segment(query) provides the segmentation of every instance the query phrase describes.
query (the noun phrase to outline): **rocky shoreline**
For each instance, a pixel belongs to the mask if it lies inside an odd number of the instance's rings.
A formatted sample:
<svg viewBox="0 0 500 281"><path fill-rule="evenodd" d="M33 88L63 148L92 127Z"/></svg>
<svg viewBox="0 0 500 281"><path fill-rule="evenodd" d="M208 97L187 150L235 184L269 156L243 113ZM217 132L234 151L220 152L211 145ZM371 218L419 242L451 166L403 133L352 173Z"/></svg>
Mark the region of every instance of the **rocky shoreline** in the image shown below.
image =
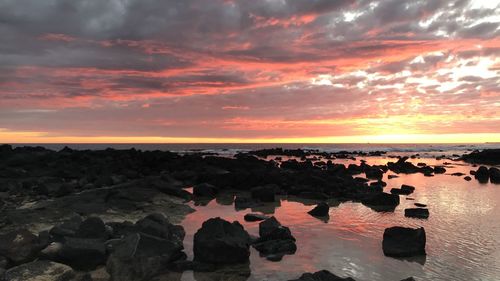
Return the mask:
<svg viewBox="0 0 500 281"><path fill-rule="evenodd" d="M335 159L354 159L365 156L382 156L384 152L351 152L327 153L316 151L269 149L237 154L233 158L198 154L181 155L173 152L105 149L98 151L65 149L53 151L40 147L12 147L4 144L0 148L0 280L121 281L152 280L161 274L191 270L198 272L218 271L228 265L242 265L236 271L244 280L251 274L248 265L251 246L270 262L278 262L286 255L293 255L297 248L293 233L275 218L248 213L248 220L259 221L259 237L252 237L239 222L230 222L217 218L208 219L194 236L194 259L189 261L183 250L184 230L179 224L186 214L195 211L186 204L190 200L201 201L212 198L231 190L247 191L249 196L239 196L234 199L235 208L243 209L276 201L278 196L293 196L318 201L317 206L308 213L321 219L328 215L328 200L359 202L377 211L392 211L400 202L400 197L415 192L415 187L406 185L392 189L390 194L383 192L383 175L389 171L398 174L422 173L426 176L447 173L444 166L415 165L406 160L413 157L398 157L385 165L351 164L347 165L335 163ZM387 229L381 240L384 255L397 258L425 255L425 229L394 226ZM480 164L499 164L498 150L486 150L461 156L451 156L448 161L462 160ZM500 171L494 167L480 166L470 174L480 182L500 183ZM327 271L303 274L298 280L354 280L349 278L341 278ZM424 204L416 203L416 208L405 209L405 216L415 219L427 219L430 213ZM192 187L192 192L186 191L185 187Z"/></svg>

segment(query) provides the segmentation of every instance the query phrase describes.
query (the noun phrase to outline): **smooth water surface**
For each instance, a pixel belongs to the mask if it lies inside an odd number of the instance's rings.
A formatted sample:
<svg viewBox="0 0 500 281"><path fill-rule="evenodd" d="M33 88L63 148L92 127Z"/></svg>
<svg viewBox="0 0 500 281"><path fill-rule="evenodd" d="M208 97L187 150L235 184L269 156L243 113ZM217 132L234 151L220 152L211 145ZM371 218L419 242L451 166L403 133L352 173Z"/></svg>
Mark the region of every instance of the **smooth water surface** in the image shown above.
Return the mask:
<svg viewBox="0 0 500 281"><path fill-rule="evenodd" d="M192 258L193 235L205 220L218 216L230 221L238 220L250 234L258 235L258 222L245 222L242 217L248 212L260 212L274 215L284 225L289 227L297 240L297 252L293 255L286 255L281 262L272 262L260 257L255 249L251 249L250 267L251 275L247 277L186 272L182 275L182 280L285 280L296 278L305 272L313 272L324 269L343 277L349 276L361 281L375 280L394 281L413 276L418 280L484 280L489 281L500 280L500 186L489 183L481 184L473 178L471 182L465 181L462 176L450 176L455 172L462 172L468 175L470 170L477 169L463 162L454 162L448 165L446 174L426 177L422 174L401 175L397 178L387 179L390 171L383 176L387 184L386 193L392 188L407 184L415 186L417 191L407 197L415 200L407 200L405 196L401 196L401 203L394 212L376 212L359 203L347 202L331 208L329 221L325 222L307 214L314 202L305 202L296 198L281 198L280 202L252 210L235 211L231 194L225 194L207 203L201 204L191 203L196 212L188 215L182 223L187 233L185 241L186 253ZM396 226L423 227L427 234L427 256L409 261L384 257L381 244L384 228ZM404 217L404 208L413 207L414 202L428 204L430 218L426 220ZM364 159L370 164L383 164L395 160L384 157L369 157ZM415 163L424 162L430 165L442 164L448 160L410 159ZM335 160L336 163L360 163L356 160Z"/></svg>

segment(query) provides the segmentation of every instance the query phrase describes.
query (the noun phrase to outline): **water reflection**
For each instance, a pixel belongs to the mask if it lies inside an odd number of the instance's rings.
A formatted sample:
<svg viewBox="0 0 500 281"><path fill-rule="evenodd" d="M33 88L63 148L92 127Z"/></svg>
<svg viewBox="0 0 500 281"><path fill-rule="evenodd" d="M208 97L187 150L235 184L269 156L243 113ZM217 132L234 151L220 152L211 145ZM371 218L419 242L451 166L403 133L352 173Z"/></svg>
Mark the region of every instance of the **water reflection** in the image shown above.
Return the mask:
<svg viewBox="0 0 500 281"><path fill-rule="evenodd" d="M457 171L468 175L469 171L476 168L462 162L447 164L447 174L438 174L433 177L426 177L422 174L401 174L396 178L387 178L392 172L385 173L383 180L388 183L383 191L406 184L417 187L415 192L409 196L401 196L400 205L391 213L374 211L359 203L348 202L340 203L333 200L329 203L331 207L328 220L321 220L306 213L318 202L314 200L304 200L294 197L283 197L275 204L265 204L242 210L235 210L233 199L234 195L249 196L241 191L219 196L214 200L191 203L197 211L187 216L183 222L187 234L185 241L186 253L192 258L193 235L206 219L218 216L230 221L238 220L251 235L258 235L258 222L245 222L243 216L248 213L255 212L274 215L284 225L289 227L297 240L297 252L293 255L286 255L281 262L271 262L261 257L252 247L249 267L251 274L243 269L243 275L234 275L239 270L229 269L213 274L186 272L181 276L181 280L286 280L299 277L302 273L326 269L342 277L349 276L359 280L399 280L412 276L422 280L498 280L500 273L500 240L500 225L497 220L500 209L500 186L489 183L481 184L477 180L467 181L460 177L448 175ZM409 260L396 259L383 256L381 244L384 229L395 225L414 227L425 227L427 235L427 256ZM431 214L427 220L404 217L404 209L414 207L414 203L425 203ZM413 163L424 162L430 165L441 165L450 160L422 159L410 159ZM366 159L368 164L383 164L394 159L383 157L370 157ZM355 161L342 159L334 162L359 164L359 160Z"/></svg>

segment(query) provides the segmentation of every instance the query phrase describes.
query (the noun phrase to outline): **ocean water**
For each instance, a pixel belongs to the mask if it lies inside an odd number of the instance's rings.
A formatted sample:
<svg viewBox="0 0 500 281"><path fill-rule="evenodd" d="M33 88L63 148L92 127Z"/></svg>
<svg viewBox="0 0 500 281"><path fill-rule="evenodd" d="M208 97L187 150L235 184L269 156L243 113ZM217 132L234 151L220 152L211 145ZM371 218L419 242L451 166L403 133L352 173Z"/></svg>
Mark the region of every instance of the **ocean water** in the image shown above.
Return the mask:
<svg viewBox="0 0 500 281"><path fill-rule="evenodd" d="M472 151L477 149L500 148L500 143L453 144L315 144L311 143L307 144L299 144L257 143L253 144L249 143L230 143L172 144L106 144L102 143L98 144L78 144L72 143L70 144L14 144L15 147L27 145L32 146L40 146L55 150L60 150L66 146L73 149L83 150L88 149L92 150L109 148L120 149L129 149L133 148L143 150L153 150L172 151L182 153L191 153L195 152L210 153L215 153L223 155L231 155L236 153L260 149L267 149L280 147L286 149L295 149L318 150L324 152L353 151L362 151L366 152L375 151L385 151L391 153L403 153L407 152L420 153L425 153L425 155L437 155L455 153L459 154Z"/></svg>
<svg viewBox="0 0 500 281"><path fill-rule="evenodd" d="M347 159L334 159L333 163L351 164L366 160L368 164L384 164L394 160L391 155L420 154L418 158L408 160L416 164L422 161L428 165L444 165L448 172L427 178L422 174L399 174L397 178L388 179L392 172L384 173L385 193L404 184L416 186L415 192L409 196L401 196L401 204L392 212L377 212L359 203L351 202L331 202L329 221L320 220L307 214L316 202L284 196L277 202L252 209L235 211L233 199L238 192L224 194L210 201L189 203L196 211L186 216L181 223L186 230L185 249L188 257L192 258L193 235L206 219L219 216L230 221L239 221L250 234L258 235L258 222L245 222L243 216L251 211L275 216L284 225L289 227L297 240L297 252L293 255L286 255L281 262L271 262L260 256L255 249L251 249L250 263L242 267L230 268L214 273L187 272L168 274L153 280L213 281L232 280L244 281L273 280L287 280L298 277L303 273L326 269L339 276L353 278L358 281L396 281L412 276L417 280L460 281L500 281L500 185L491 183L480 183L476 180L466 181L463 176L453 176L452 173L460 172L468 175L478 167L465 162L439 158L435 156L467 153L475 149L500 148L498 143L482 144L264 144L67 144L74 149L103 149L109 147L118 149L167 150L183 153L203 152L231 155L241 151L275 147L313 149L330 152L341 151L388 151L386 155L381 156L359 157L355 160ZM393 226L424 227L427 235L426 257L408 260L385 257L382 251L382 240L384 229ZM413 207L415 202L427 204L430 212L429 219L405 218L403 209ZM66 144L44 144L43 146L55 150L62 149ZM246 271L250 274L240 274Z"/></svg>

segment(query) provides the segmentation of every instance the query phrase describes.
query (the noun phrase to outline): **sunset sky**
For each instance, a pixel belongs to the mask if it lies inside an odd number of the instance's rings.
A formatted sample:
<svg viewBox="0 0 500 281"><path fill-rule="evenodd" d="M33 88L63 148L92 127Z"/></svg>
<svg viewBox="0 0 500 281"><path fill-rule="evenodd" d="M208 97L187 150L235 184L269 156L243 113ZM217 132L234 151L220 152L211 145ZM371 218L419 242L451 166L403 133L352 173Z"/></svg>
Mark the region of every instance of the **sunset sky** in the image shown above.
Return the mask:
<svg viewBox="0 0 500 281"><path fill-rule="evenodd" d="M468 1L421 0L417 1L389 0L385 1L323 0L195 0L175 1L153 0L0 0L0 143L29 142L488 142L500 142L500 0Z"/></svg>

